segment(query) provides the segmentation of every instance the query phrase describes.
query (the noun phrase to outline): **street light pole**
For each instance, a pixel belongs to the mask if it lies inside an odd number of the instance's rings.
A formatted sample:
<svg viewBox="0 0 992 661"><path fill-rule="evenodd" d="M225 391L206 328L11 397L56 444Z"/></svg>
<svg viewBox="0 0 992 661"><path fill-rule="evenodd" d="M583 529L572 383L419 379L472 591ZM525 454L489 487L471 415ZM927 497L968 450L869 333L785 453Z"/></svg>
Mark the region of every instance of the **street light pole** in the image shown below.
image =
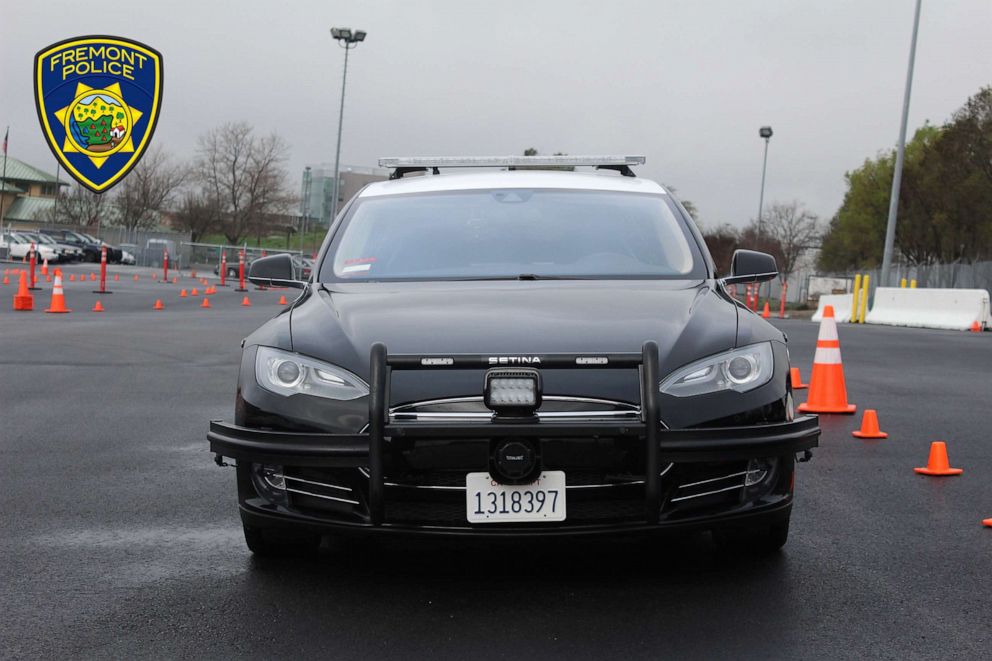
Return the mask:
<svg viewBox="0 0 992 661"><path fill-rule="evenodd" d="M764 154L760 193L759 198L759 210L757 218L757 232L759 242L763 237L763 200L765 185L768 149L770 140L773 134L771 126L764 126L759 129L759 136L765 139L765 143Z"/></svg>
<svg viewBox="0 0 992 661"><path fill-rule="evenodd" d="M304 238L308 227L311 201L311 167L306 165L304 175L303 212L301 217L300 240L300 254L303 255L304 242Z"/></svg>
<svg viewBox="0 0 992 661"><path fill-rule="evenodd" d="M366 38L367 32L359 30L353 31L349 28L332 28L331 33L333 38L338 41L339 45L345 49L344 71L343 73L336 152L335 160L331 222L336 217L339 194L339 177L340 155L344 105L349 51Z"/></svg>
<svg viewBox="0 0 992 661"><path fill-rule="evenodd" d="M889 278L894 246L894 239L902 172L903 168L906 136L917 40L921 6L921 0L916 0L914 22L906 81L905 86L900 130L892 183L883 255L883 261L878 286L889 287Z"/></svg>

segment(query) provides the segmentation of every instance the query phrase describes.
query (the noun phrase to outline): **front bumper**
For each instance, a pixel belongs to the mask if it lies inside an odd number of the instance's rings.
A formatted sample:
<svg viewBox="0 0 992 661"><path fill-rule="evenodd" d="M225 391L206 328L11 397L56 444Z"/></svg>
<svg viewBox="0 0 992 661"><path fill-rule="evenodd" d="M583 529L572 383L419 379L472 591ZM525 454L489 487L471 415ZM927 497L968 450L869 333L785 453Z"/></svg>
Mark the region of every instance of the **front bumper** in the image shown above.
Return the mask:
<svg viewBox="0 0 992 661"><path fill-rule="evenodd" d="M368 433L352 435L266 431L213 421L208 436L213 453L238 460L242 518L247 524L260 527L301 527L320 532L386 533L391 532L498 537L579 535L763 524L789 517L792 495L793 456L817 446L819 431L816 417L808 416L790 422L748 427L675 430L656 429L659 466L656 497L647 478L646 434L643 425L606 425L539 423L527 425L484 425L401 423L384 425L385 440L380 460L384 467L381 490L375 491L370 467L376 462ZM464 473L485 469L490 438L510 435L539 440L544 450L545 468L565 470L568 477L569 518L563 522L531 524L469 524L465 519ZM259 465L280 466L292 493L288 502L276 503L261 496L252 485L250 472ZM777 462L758 494L753 492L744 483L750 459ZM629 471L605 485L603 475L617 469L617 457L626 457Z"/></svg>
<svg viewBox="0 0 992 661"><path fill-rule="evenodd" d="M647 341L640 354L598 354L595 361L583 361L584 356L558 354L541 356L542 369L631 368L639 371L642 395L640 419L590 422L545 420L526 422L430 422L393 420L388 416L390 371L426 369L437 364L453 369L480 366L485 356L389 356L382 344L372 346L368 431L357 434L269 431L212 421L207 438L220 463L223 457L237 459L242 517L253 525L288 525L357 531L411 531L463 535L542 535L687 527L711 527L747 517L787 517L791 506L794 454L816 447L820 433L816 417L808 416L786 422L738 427L667 429L658 420L658 346ZM542 470L563 470L568 480L569 519L561 522L525 524L468 524L465 515L465 473L487 470L493 440L522 439L540 448ZM284 497L268 495L251 471L276 466ZM758 486L750 483L754 465L764 465Z"/></svg>

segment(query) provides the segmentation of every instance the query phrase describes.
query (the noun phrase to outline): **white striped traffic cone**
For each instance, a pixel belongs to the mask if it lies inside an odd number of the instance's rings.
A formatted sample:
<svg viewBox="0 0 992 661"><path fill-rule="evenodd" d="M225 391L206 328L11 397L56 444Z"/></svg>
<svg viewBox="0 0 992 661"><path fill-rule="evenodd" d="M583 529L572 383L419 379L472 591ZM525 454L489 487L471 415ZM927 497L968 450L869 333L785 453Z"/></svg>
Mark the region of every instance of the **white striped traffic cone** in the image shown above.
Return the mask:
<svg viewBox="0 0 992 661"><path fill-rule="evenodd" d="M836 413L851 414L856 411L856 405L848 403L839 340L833 306L826 305L818 334L817 346L809 386L809 394L806 402L799 405L798 410L802 412L817 413Z"/></svg>
<svg viewBox="0 0 992 661"><path fill-rule="evenodd" d="M62 282L62 274L60 269L56 269L51 302L50 307L44 311L47 313L68 313L72 311L65 306L65 299Z"/></svg>

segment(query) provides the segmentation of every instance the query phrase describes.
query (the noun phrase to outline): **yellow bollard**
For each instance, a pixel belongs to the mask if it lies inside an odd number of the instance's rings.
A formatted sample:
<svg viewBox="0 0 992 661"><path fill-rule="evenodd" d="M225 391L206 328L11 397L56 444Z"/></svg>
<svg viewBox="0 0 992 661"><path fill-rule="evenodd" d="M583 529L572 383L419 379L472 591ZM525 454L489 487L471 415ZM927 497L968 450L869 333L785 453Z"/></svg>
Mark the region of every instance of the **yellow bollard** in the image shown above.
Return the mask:
<svg viewBox="0 0 992 661"><path fill-rule="evenodd" d="M856 274L854 281L852 305L849 321L851 323L855 323L857 316L858 304L858 300L861 283L861 274Z"/></svg>
<svg viewBox="0 0 992 661"><path fill-rule="evenodd" d="M859 314L858 317L858 323L864 323L867 305L867 301L869 292L870 275L866 274L863 279L862 284L862 291Z"/></svg>
<svg viewBox="0 0 992 661"><path fill-rule="evenodd" d="M910 288L917 288L917 283L916 279L912 279L910 282Z"/></svg>
<svg viewBox="0 0 992 661"><path fill-rule="evenodd" d="M907 279L905 278L901 278L900 283L900 288L906 288L907 286Z"/></svg>

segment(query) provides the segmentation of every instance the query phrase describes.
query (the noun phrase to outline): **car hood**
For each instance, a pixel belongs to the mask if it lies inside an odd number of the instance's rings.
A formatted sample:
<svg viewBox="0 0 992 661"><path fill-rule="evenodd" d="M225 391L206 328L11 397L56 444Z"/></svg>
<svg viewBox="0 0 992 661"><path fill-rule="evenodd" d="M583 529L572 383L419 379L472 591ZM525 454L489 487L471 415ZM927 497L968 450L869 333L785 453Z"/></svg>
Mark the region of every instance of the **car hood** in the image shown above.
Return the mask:
<svg viewBox="0 0 992 661"><path fill-rule="evenodd" d="M390 353L429 354L465 353L522 356L549 353L639 352L645 340L657 341L660 349L660 371L662 375L699 358L733 348L737 333L737 307L714 291L707 281L481 281L438 283L349 283L318 286L291 311L292 350L342 366L367 380L370 348L374 342L383 342ZM637 378L634 370L603 370L595 380L579 370L548 370L545 376L545 393L639 401ZM393 403L481 394L481 370L446 371L443 379L407 372L393 374Z"/></svg>

